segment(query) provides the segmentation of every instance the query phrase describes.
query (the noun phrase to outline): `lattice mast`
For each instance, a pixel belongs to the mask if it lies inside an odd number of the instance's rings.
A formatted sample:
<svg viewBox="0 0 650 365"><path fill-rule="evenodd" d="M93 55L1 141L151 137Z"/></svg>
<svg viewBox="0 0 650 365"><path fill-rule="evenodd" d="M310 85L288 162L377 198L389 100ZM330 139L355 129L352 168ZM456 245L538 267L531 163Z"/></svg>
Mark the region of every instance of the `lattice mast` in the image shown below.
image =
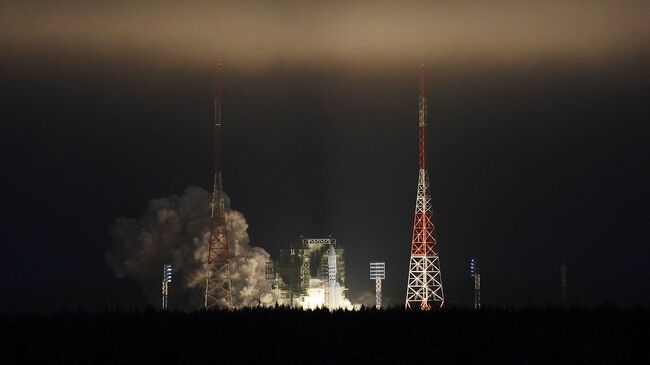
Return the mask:
<svg viewBox="0 0 650 365"><path fill-rule="evenodd" d="M474 278L474 309L481 309L481 298L480 289L481 280L480 269L478 260L472 258L470 261L470 276Z"/></svg>
<svg viewBox="0 0 650 365"><path fill-rule="evenodd" d="M225 198L223 189L221 148L222 144L222 116L221 93L221 72L222 64L218 63L216 67L214 98L214 169L213 191L211 203L210 229L207 278L205 291L204 304L205 309L214 309L222 307L233 308L232 294L231 277L229 263L229 250L227 224L225 212Z"/></svg>
<svg viewBox="0 0 650 365"><path fill-rule="evenodd" d="M169 288L169 284L172 280L172 264L163 264L162 291L162 310L168 310Z"/></svg>
<svg viewBox="0 0 650 365"><path fill-rule="evenodd" d="M370 279L375 280L376 298L376 308L381 310L382 304L382 280L385 279L385 262L370 262Z"/></svg>
<svg viewBox="0 0 650 365"><path fill-rule="evenodd" d="M426 155L427 109L425 93L424 64L420 68L419 93L419 175L411 250L405 308L412 309L430 310L432 308L442 308L444 304L444 298L439 258L436 248L437 243L434 237L434 231L435 227L432 222L432 208L428 174L426 166Z"/></svg>

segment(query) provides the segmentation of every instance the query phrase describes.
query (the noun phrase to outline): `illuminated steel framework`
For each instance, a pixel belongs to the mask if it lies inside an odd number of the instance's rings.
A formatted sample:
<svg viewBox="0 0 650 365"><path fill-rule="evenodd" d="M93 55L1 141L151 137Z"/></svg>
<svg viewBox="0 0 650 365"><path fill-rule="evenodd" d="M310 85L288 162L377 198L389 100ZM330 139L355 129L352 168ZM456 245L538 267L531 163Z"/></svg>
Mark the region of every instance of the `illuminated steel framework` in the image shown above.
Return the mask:
<svg viewBox="0 0 650 365"><path fill-rule="evenodd" d="M222 307L233 308L230 267L229 262L229 251L227 225L225 210L225 198L223 189L221 149L222 145L222 116L221 93L221 63L218 63L216 69L214 107L214 170L213 191L211 203L210 229L207 276L205 289L204 304L205 309L214 309Z"/></svg>
<svg viewBox="0 0 650 365"><path fill-rule="evenodd" d="M346 292L345 283L345 267L344 250L336 238L306 238L302 237L297 243L292 243L289 248L281 249L279 253L278 261L273 264L267 264L269 279L277 278L277 283L280 288L279 293L283 303L292 306L302 306L303 300L308 294L309 290L313 283L313 279L319 279L325 283L329 283L329 268L328 253L330 246L334 245L336 256L336 281L341 288L342 293Z"/></svg>
<svg viewBox="0 0 650 365"><path fill-rule="evenodd" d="M273 282L271 287L277 298L281 299L286 299L286 294L283 298L282 294L281 285L280 286L281 281L278 273L276 269L273 261L267 261L265 267L265 276L266 280ZM276 298L276 305L279 304Z"/></svg>
<svg viewBox="0 0 650 365"><path fill-rule="evenodd" d="M431 197L429 189L429 180L426 165L426 153L427 109L425 93L424 65L420 66L419 99L419 175L411 249L407 291L406 295L405 308L427 310L434 308L438 309L444 307L444 297L439 258L436 248L437 243L434 237L434 231L435 227L432 222L432 214Z"/></svg>

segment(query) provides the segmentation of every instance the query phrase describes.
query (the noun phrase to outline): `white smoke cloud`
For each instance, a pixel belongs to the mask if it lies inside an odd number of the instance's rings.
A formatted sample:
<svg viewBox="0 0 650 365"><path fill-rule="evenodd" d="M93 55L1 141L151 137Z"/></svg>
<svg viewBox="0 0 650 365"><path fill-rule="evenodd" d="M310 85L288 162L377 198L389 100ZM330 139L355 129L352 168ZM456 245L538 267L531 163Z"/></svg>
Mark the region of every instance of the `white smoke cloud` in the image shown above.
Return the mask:
<svg viewBox="0 0 650 365"><path fill-rule="evenodd" d="M375 306L376 304L376 295L374 291L366 290L360 294L356 297L355 302L359 305L363 305L366 307L370 308Z"/></svg>
<svg viewBox="0 0 650 365"><path fill-rule="evenodd" d="M160 285L162 278L162 264L171 263L174 268L174 280L170 289L170 307L193 309L201 306L207 270L207 261L209 237L209 210L210 194L203 189L196 187L188 187L182 195L174 195L164 198L151 200L141 219L118 218L110 228L113 248L106 255L107 261L119 278L130 277L139 283L148 300L152 303L158 303L160 299ZM265 279L265 267L271 256L262 248L249 246L248 225L242 213L230 209L226 198L226 215L230 253L230 270L232 278L233 301L236 307L256 305L273 305L277 299L271 287L271 282Z"/></svg>

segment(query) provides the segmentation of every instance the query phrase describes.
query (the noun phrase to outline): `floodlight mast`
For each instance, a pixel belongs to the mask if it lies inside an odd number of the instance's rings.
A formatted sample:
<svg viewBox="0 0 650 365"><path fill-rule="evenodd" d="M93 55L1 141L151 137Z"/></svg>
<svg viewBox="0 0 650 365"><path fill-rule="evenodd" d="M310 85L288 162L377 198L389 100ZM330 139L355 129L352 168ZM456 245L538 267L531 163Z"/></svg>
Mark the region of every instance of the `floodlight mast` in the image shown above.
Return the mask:
<svg viewBox="0 0 650 365"><path fill-rule="evenodd" d="M370 262L370 279L375 280L376 298L376 308L379 309L382 307L382 280L385 279L385 262Z"/></svg>
<svg viewBox="0 0 650 365"><path fill-rule="evenodd" d="M162 290L162 310L167 310L168 308L169 286L169 284L172 280L172 264L164 264L163 267Z"/></svg>
<svg viewBox="0 0 650 365"><path fill-rule="evenodd" d="M480 284L480 270L478 260L474 259L470 259L470 274L474 279L474 309L481 309Z"/></svg>
<svg viewBox="0 0 650 365"><path fill-rule="evenodd" d="M216 309L220 307L233 308L231 278L229 260L229 250L227 224L225 212L225 198L222 179L222 116L221 93L221 72L222 64L218 63L216 67L214 107L214 171L213 190L211 204L208 267L204 299L204 309Z"/></svg>
<svg viewBox="0 0 650 365"><path fill-rule="evenodd" d="M411 246L411 251L405 307L407 309L429 310L433 307L440 310L444 305L444 297L439 258L436 247L438 243L434 237L435 226L432 221L432 208L426 160L427 104L425 93L425 84L424 65L420 66L419 95L419 118L418 123L419 137L418 141L419 157L419 174L415 213Z"/></svg>

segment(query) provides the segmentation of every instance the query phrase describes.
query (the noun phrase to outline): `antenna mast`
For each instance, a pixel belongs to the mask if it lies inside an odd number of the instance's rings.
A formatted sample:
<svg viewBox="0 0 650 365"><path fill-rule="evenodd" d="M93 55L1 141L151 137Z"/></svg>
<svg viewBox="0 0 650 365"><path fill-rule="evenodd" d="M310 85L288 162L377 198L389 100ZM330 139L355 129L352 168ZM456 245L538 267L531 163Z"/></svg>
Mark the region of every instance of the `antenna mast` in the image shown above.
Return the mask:
<svg viewBox="0 0 650 365"><path fill-rule="evenodd" d="M225 213L225 199L222 178L222 160L221 156L222 142L222 116L221 93L221 72L222 64L218 63L216 67L214 106L214 169L213 191L211 203L210 229L207 278L204 300L204 309L215 309L220 307L233 308L231 278L229 264L229 255L227 223Z"/></svg>
<svg viewBox="0 0 650 365"><path fill-rule="evenodd" d="M427 109L425 93L425 79L424 64L420 68L419 93L419 119L418 123L419 133L418 145L419 149L419 175L414 222L411 247L411 252L405 308L410 309L430 310L432 306L436 308L442 308L444 304L444 298L439 259L436 249L437 242L434 237L434 231L435 227L432 222L432 208L428 174L426 166L426 153Z"/></svg>

